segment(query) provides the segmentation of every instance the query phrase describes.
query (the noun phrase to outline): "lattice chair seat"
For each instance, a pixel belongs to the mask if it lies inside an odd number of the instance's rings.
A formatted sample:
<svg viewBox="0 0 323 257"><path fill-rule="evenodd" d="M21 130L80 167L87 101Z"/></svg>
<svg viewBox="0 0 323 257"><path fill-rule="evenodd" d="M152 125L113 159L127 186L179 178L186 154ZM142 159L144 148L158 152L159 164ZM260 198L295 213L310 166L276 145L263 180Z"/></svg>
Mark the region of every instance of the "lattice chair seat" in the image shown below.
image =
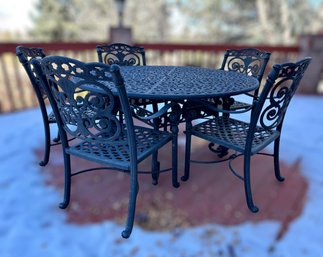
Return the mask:
<svg viewBox="0 0 323 257"><path fill-rule="evenodd" d="M239 152L244 152L250 124L246 122L241 121L231 118L223 116L213 118L197 125L193 127L191 134L207 140L216 144L221 145ZM264 129L258 125L255 129L255 131L252 143L251 152L253 154L261 150L276 139L280 134L277 130Z"/></svg>
<svg viewBox="0 0 323 257"><path fill-rule="evenodd" d="M289 104L298 87L301 80L312 58L307 58L295 63L287 63L279 65L274 65L268 77L259 97L254 99L252 107L249 111L249 121L240 120L238 115L242 111L228 111L221 116L216 116L204 122L193 126L190 120L186 120L186 135L185 166L184 175L181 179L184 181L189 179L190 169L191 141L191 137L194 136L204 139L214 144L218 144L223 147L237 151L241 154L234 153L225 160L229 160L229 166L234 175L243 180L247 205L252 212L258 212L258 207L254 205L251 187L251 178L250 174L251 158L254 154L262 154L272 156L274 160L274 169L276 178L279 182L284 180L280 173L279 160L279 147L283 121ZM236 172L232 166L230 161L239 156L243 156L244 161L243 170L243 176ZM274 153L271 154L259 152L271 143L274 143ZM203 104L214 112L219 112L222 110L216 108L207 101ZM204 163L214 163L220 161L208 161ZM224 114L229 114L230 116Z"/></svg>
<svg viewBox="0 0 323 257"><path fill-rule="evenodd" d="M102 143L93 141L94 142L83 142L69 147L66 151L71 154L107 165L112 165L115 167L126 170L129 170L131 162L130 157L129 148L126 131L124 128L118 138L111 143L107 144ZM171 140L171 134L147 128L135 126L134 129L136 141L137 149L137 157L136 159L138 163L145 159L148 156Z"/></svg>

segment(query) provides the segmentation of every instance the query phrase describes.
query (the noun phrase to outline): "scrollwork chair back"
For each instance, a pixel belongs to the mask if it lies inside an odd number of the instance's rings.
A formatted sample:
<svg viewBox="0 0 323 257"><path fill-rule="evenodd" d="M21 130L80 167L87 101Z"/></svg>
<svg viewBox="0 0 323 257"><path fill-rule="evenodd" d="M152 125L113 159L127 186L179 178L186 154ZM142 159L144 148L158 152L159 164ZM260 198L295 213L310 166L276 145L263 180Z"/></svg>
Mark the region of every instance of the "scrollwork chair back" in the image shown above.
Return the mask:
<svg viewBox="0 0 323 257"><path fill-rule="evenodd" d="M244 49L237 49L239 50L233 49L227 50L224 56L224 58L220 69L225 70L233 71L250 75L256 78L261 82L261 80L264 74L266 66L269 60L271 53L253 48L246 48Z"/></svg>
<svg viewBox="0 0 323 257"><path fill-rule="evenodd" d="M55 101L59 115L62 127L67 134L85 141L92 142L100 140L101 144L107 141L112 141L120 135L122 125L112 111L119 107L118 104L111 91L106 85L107 82L114 86L112 75L110 71L110 67L102 64L96 63L86 65L76 60L62 57L54 57L52 58L46 58L42 63L44 73L46 77L52 95ZM87 91L83 90L87 87L91 87L97 90Z"/></svg>
<svg viewBox="0 0 323 257"><path fill-rule="evenodd" d="M146 65L145 52L143 47L133 46L121 43L114 43L116 44L104 45L98 45L96 48L98 56L99 62L102 62L110 65L115 64L117 64L121 66L137 66Z"/></svg>
<svg viewBox="0 0 323 257"><path fill-rule="evenodd" d="M253 115L252 119L256 121L254 125L259 124L265 130L274 129L276 128L280 130L288 106L299 85L302 78L309 64L310 64L311 58L307 58L295 63L287 63L279 65L279 64L274 65L273 68L268 76L266 83L261 94Z"/></svg>
<svg viewBox="0 0 323 257"><path fill-rule="evenodd" d="M224 58L220 69L224 70L233 71L246 74L254 77L258 79L260 85L267 65L270 57L271 53L265 51L261 51L255 48L245 48L243 49L237 49L239 50L233 49L227 50L224 56ZM252 94L248 94L253 97L257 97L259 93L259 88Z"/></svg>

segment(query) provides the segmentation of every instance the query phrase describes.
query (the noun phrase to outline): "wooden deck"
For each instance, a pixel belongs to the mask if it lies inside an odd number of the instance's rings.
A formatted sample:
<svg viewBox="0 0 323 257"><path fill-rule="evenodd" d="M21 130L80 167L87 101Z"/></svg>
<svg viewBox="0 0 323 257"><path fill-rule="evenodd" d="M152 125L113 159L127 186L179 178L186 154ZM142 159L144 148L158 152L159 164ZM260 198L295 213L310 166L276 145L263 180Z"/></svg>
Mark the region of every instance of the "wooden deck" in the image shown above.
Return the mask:
<svg viewBox="0 0 323 257"><path fill-rule="evenodd" d="M258 155L253 158L251 171L254 200L260 211L255 215L248 210L245 200L243 182L234 176L229 170L227 162L216 164L192 164L190 181L182 182L180 188L176 189L172 188L170 172L161 174L159 184L155 186L151 184L151 177L147 175L140 175L139 180L140 188L138 196L136 215L136 224L151 230L167 230L179 227L194 226L212 223L227 225L239 224L248 221L255 222L265 220L275 220L281 222L281 229L277 236L277 239L281 237L291 221L301 214L307 190L307 183L305 179L300 173L300 167L299 163L288 165L281 163L281 170L286 179L283 183L275 180L272 157ZM107 219L124 222L124 217L127 212L129 185L128 175L112 171L93 171L88 173L73 177L71 201L70 205L66 211L70 222L79 224L100 222ZM43 170L50 175L48 182L62 192L63 186L63 163L60 145L52 148L50 162ZM201 159L207 160L218 158L207 149L207 143L200 141L195 141L191 159ZM162 167L170 166L170 144L160 151L159 155ZM72 157L72 170L77 170L92 167L92 163ZM183 169L183 146L179 146L179 172L181 176ZM237 158L233 163L238 170L242 170L242 158ZM140 165L141 170L148 170L151 162L147 160ZM41 148L35 153L41 157Z"/></svg>

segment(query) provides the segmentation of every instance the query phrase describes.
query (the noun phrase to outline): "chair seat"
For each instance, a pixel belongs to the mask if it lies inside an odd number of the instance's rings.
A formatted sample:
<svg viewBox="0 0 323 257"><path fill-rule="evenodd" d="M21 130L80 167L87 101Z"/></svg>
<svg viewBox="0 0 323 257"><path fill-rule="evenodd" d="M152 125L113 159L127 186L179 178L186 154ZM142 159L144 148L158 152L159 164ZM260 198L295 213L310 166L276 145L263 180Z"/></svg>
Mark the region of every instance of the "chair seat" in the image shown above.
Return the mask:
<svg viewBox="0 0 323 257"><path fill-rule="evenodd" d="M215 117L214 119L210 119L202 123L193 126L192 130L192 134L196 136L231 149L235 150L239 152L244 152L246 143L247 135L249 128L249 124L245 122L241 121L228 117L220 116L222 117ZM264 148L279 136L279 132L275 130L265 130L261 127L257 126L255 134L253 139L251 153L252 154L256 153Z"/></svg>
<svg viewBox="0 0 323 257"><path fill-rule="evenodd" d="M89 160L94 161L101 163L105 165L112 165L115 167L122 169L129 170L130 164L130 156L128 143L127 139L126 130L122 129L120 136L115 140L113 142L109 141L109 144L100 143L96 142L92 142L84 141L75 145L69 147L66 151L69 154L81 157ZM134 130L136 139L137 151L137 163L141 162L141 161L167 143L173 139L171 133L137 126L136 125Z"/></svg>

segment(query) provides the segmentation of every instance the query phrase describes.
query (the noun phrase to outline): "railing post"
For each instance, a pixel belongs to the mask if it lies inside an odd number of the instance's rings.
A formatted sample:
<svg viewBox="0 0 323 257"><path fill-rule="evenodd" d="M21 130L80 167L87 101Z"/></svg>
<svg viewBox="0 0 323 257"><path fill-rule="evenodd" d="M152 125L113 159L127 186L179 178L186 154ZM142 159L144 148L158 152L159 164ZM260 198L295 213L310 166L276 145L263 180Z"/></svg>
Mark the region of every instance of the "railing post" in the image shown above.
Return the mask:
<svg viewBox="0 0 323 257"><path fill-rule="evenodd" d="M308 94L318 94L318 87L322 76L323 68L323 33L316 35L307 35L301 36L299 41L300 47L300 59L306 57L313 57L309 68L305 74L298 91L299 93Z"/></svg>

